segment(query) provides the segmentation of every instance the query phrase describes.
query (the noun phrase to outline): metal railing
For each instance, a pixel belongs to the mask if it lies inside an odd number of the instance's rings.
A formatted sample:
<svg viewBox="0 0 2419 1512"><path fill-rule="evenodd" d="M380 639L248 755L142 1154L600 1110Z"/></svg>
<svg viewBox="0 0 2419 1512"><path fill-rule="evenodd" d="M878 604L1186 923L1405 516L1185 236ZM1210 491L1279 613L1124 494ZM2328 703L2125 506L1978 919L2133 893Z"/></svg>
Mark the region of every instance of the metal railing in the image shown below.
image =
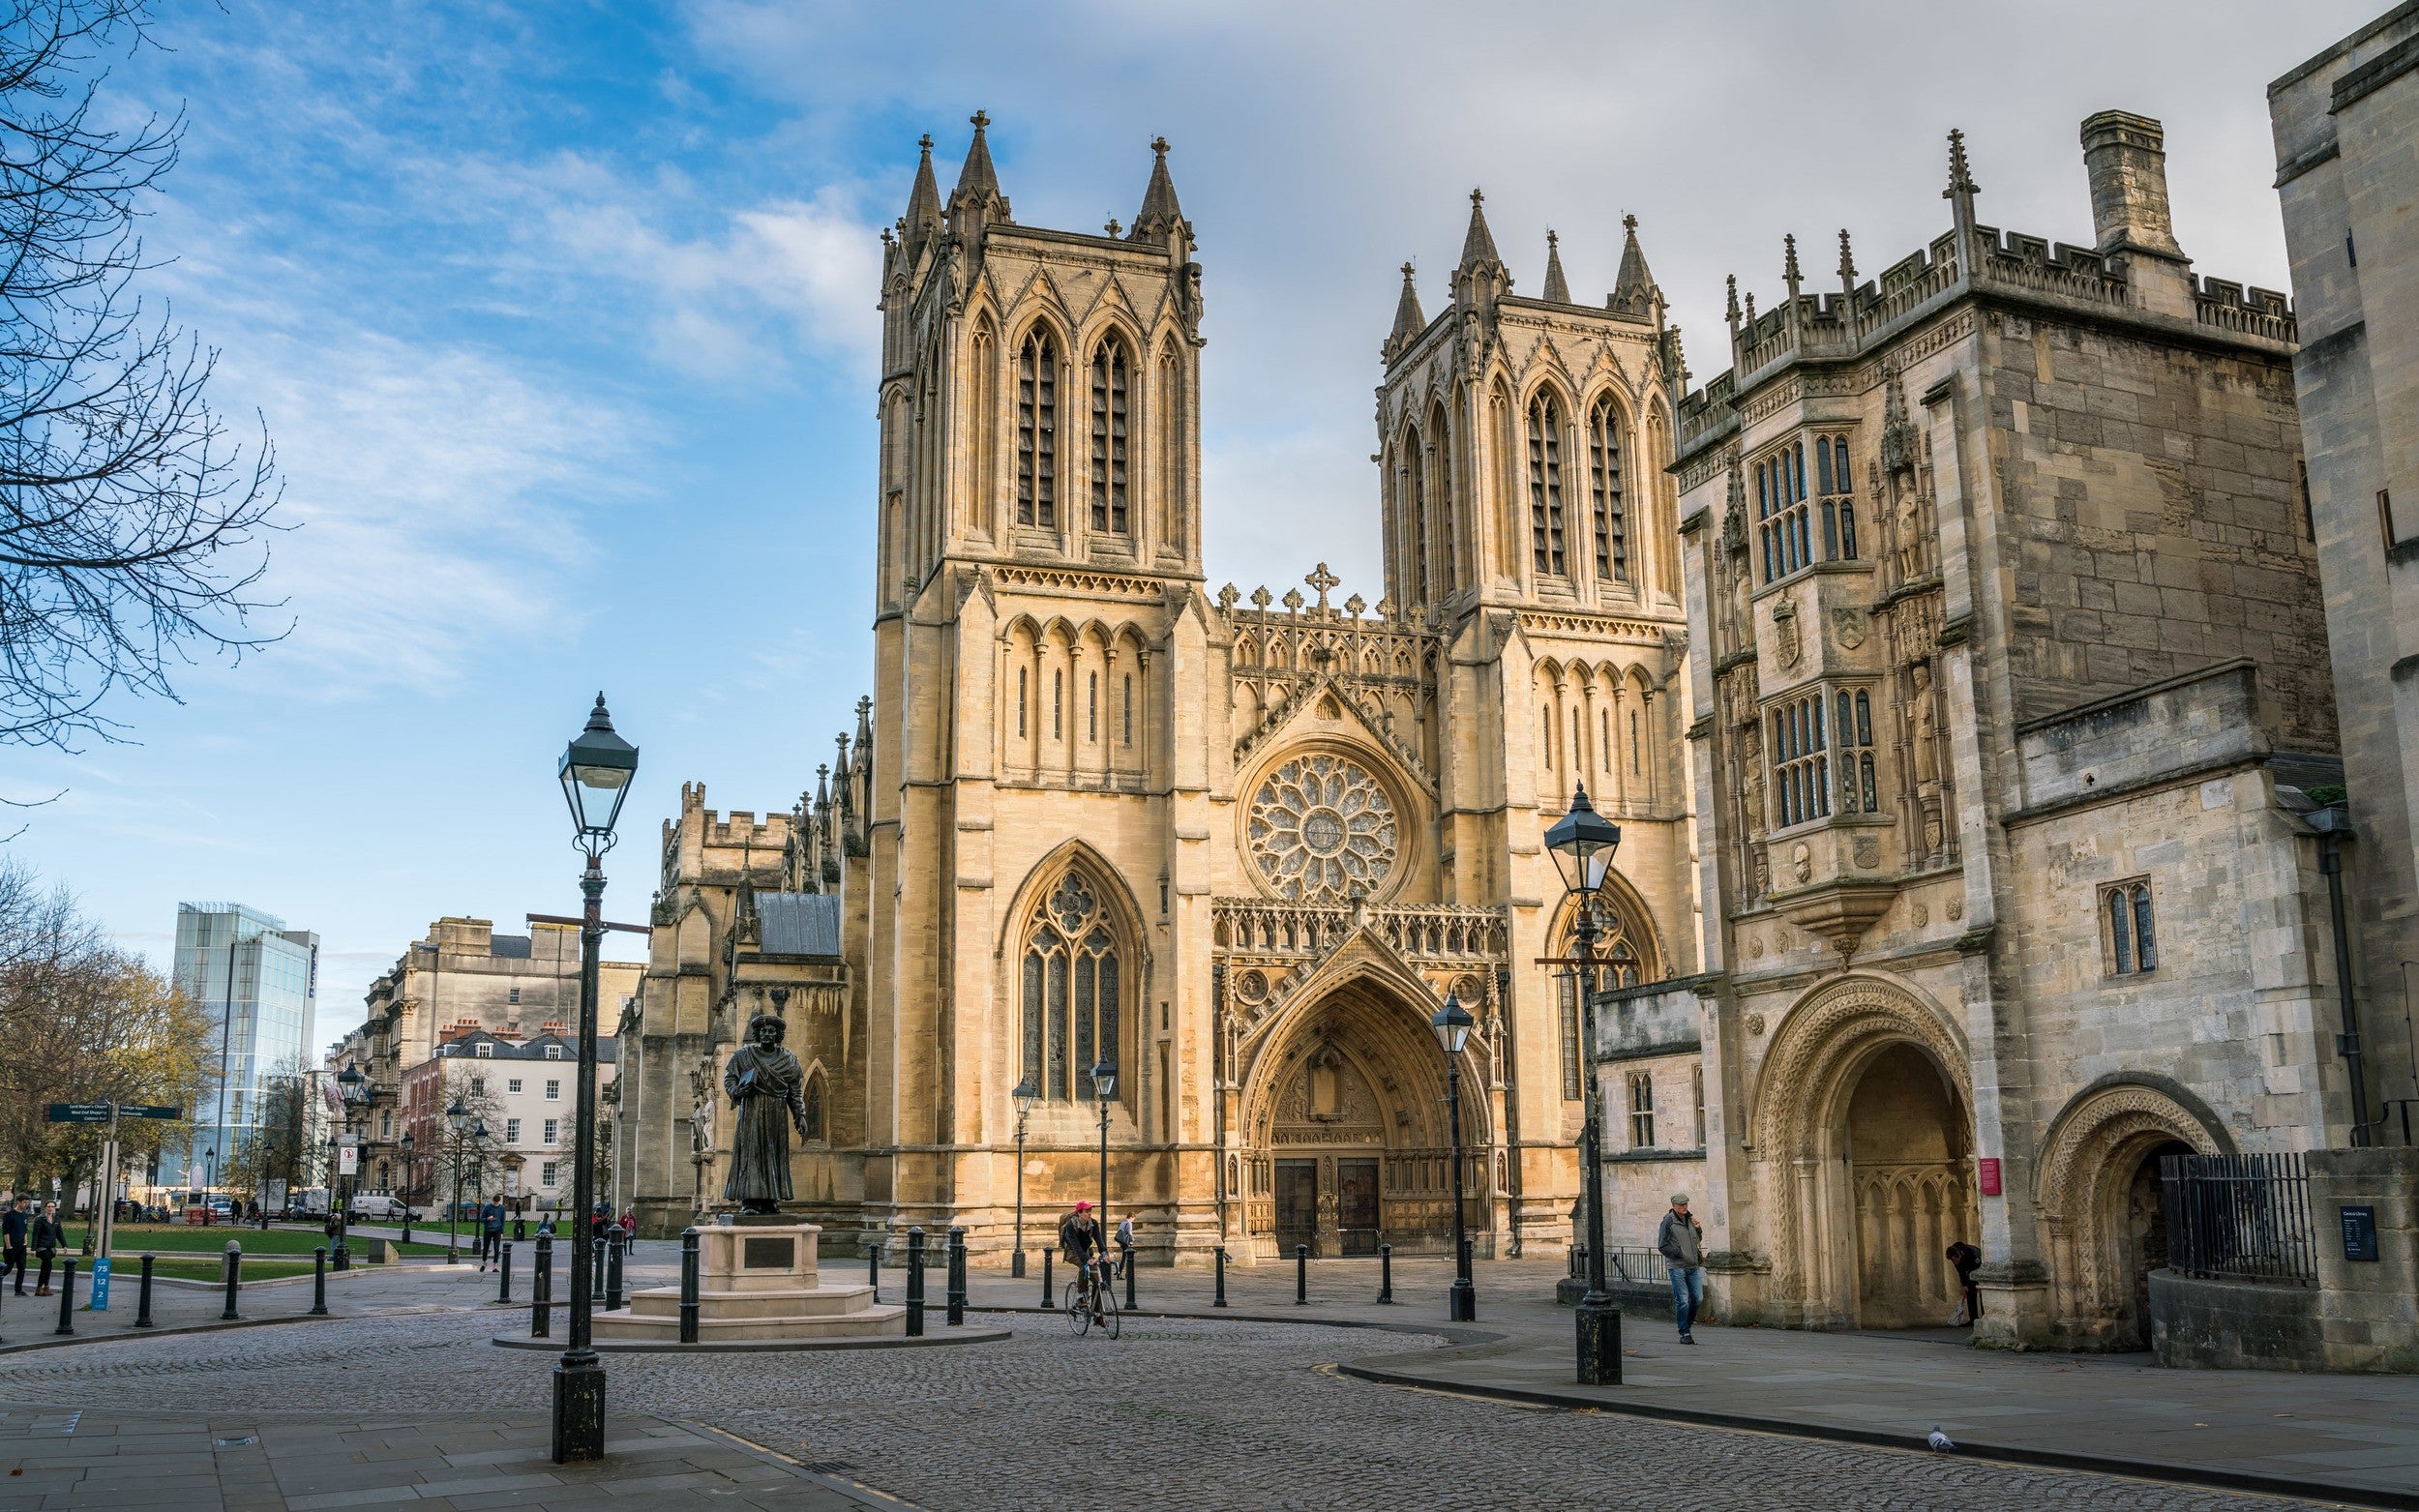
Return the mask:
<svg viewBox="0 0 2419 1512"><path fill-rule="evenodd" d="M1667 1261L1658 1251L1646 1248L1608 1248L1606 1255L1606 1278L1611 1283L1661 1285L1668 1281ZM1587 1272L1587 1247L1583 1244L1575 1244L1569 1248L1569 1275L1576 1279L1584 1279Z"/></svg>
<svg viewBox="0 0 2419 1512"><path fill-rule="evenodd" d="M2310 1213L2309 1181L2302 1154L2172 1155L2161 1158L2161 1182L2170 1268L2190 1276L2304 1286L2315 1285L2315 1239Z"/></svg>

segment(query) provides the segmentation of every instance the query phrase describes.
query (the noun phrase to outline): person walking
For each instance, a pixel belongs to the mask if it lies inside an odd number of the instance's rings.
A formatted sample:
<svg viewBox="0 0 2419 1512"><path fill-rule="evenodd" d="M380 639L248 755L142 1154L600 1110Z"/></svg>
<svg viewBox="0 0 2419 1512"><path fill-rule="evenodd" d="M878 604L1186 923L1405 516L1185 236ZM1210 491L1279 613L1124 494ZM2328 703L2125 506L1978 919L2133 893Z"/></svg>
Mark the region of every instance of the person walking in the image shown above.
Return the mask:
<svg viewBox="0 0 2419 1512"><path fill-rule="evenodd" d="M51 1280L54 1260L58 1251L65 1243L64 1230L57 1218L57 1203L55 1200L45 1201L41 1210L33 1219L29 1234L30 1247L42 1262L35 1295L47 1297L51 1294Z"/></svg>
<svg viewBox="0 0 2419 1512"><path fill-rule="evenodd" d="M29 1198L18 1195L0 1216L0 1285L5 1285L13 1270L15 1294L24 1297L28 1238L32 1217Z"/></svg>
<svg viewBox="0 0 2419 1512"><path fill-rule="evenodd" d="M500 1264L501 1246L506 1218L504 1206L500 1200L492 1198L480 1209L482 1231L479 1270L484 1271L492 1264Z"/></svg>
<svg viewBox="0 0 2419 1512"><path fill-rule="evenodd" d="M1947 1247L1946 1258L1956 1272L1962 1292L1962 1307L1951 1326L1965 1327L1977 1322L1982 1315L1982 1310L1979 1287L1974 1278L1983 1259L1980 1248L1960 1239Z"/></svg>
<svg viewBox="0 0 2419 1512"><path fill-rule="evenodd" d="M1135 1240L1132 1219L1128 1216L1122 1218L1116 1233L1116 1237L1120 1252L1120 1280L1123 1278L1130 1270Z"/></svg>
<svg viewBox="0 0 2419 1512"><path fill-rule="evenodd" d="M1665 1260L1673 1294L1675 1319L1681 1344L1694 1346L1692 1324L1703 1304L1702 1229L1689 1210L1689 1199L1687 1193L1673 1193L1670 1199L1671 1206L1659 1225L1656 1247Z"/></svg>

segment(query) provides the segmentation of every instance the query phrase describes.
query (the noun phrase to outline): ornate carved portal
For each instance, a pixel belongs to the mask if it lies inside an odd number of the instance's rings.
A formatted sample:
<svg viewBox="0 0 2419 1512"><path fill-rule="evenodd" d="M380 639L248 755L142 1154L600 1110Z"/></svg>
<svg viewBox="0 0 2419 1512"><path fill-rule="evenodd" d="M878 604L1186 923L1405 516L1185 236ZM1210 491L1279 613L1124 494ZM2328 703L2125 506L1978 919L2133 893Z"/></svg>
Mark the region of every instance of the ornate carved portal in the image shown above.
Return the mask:
<svg viewBox="0 0 2419 1512"><path fill-rule="evenodd" d="M1451 1172L1443 1059L1417 1007L1365 982L1337 990L1295 1017L1247 1055L1242 1074L1239 1251L1263 1258L1285 1258L1300 1242L1320 1257L1373 1254L1381 1241L1401 1253L1448 1253L1451 1227ZM1474 1041L1462 1075L1465 1222L1484 1232L1491 1204L1489 1119L1480 1045Z"/></svg>

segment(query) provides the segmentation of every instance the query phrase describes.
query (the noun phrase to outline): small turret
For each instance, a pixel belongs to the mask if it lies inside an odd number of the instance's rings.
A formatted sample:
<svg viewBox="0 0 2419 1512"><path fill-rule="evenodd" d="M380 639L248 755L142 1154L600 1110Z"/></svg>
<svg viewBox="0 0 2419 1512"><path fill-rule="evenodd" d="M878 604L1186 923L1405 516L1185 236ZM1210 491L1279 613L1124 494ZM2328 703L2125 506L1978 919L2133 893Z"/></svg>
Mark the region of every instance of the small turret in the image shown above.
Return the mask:
<svg viewBox="0 0 2419 1512"><path fill-rule="evenodd" d="M1143 200L1126 239L1137 241L1161 241L1173 232L1183 232L1187 230L1167 163L1170 144L1162 134L1150 141L1154 162Z"/></svg>
<svg viewBox="0 0 2419 1512"><path fill-rule="evenodd" d="M1647 265L1636 233L1638 222L1634 215L1624 215L1625 244L1613 292L1607 301L1607 308L1618 311L1640 315L1649 314L1660 301L1660 292Z"/></svg>
<svg viewBox="0 0 2419 1512"><path fill-rule="evenodd" d="M1568 286L1559 255L1558 234L1549 228L1547 233L1548 254L1541 297L1550 303L1571 304Z"/></svg>
<svg viewBox="0 0 2419 1512"><path fill-rule="evenodd" d="M1505 266L1494 242L1483 214L1483 193L1479 188L1471 192L1472 213L1456 273L1467 275L1488 269L1501 271Z"/></svg>
<svg viewBox="0 0 2419 1512"><path fill-rule="evenodd" d="M1427 322L1416 292L1414 265L1407 261L1402 265L1403 284L1392 327L1382 350L1382 361L1390 362L1411 344L1426 327Z"/></svg>
<svg viewBox="0 0 2419 1512"><path fill-rule="evenodd" d="M943 222L932 160L933 137L928 133L919 138L920 159L905 214L899 223L903 268L911 273L917 259L934 235L941 229Z"/></svg>
<svg viewBox="0 0 2419 1512"><path fill-rule="evenodd" d="M978 109L970 119L975 130L958 181L947 203L946 213L961 238L972 242L983 224L995 221L1005 222L1012 221L1007 198L1001 193L985 133L990 119L987 113Z"/></svg>
<svg viewBox="0 0 2419 1512"><path fill-rule="evenodd" d="M1496 338L1497 302L1510 289L1512 280L1497 250L1483 214L1483 191L1474 189L1471 193L1472 211L1464 247L1453 277L1454 303L1461 309L1466 336L1478 341L1478 351L1490 346Z"/></svg>
<svg viewBox="0 0 2419 1512"><path fill-rule="evenodd" d="M1857 270L1853 259L1849 229L1842 227L1838 233L1840 256L1837 272L1840 278L1843 301L1852 300L1856 285Z"/></svg>

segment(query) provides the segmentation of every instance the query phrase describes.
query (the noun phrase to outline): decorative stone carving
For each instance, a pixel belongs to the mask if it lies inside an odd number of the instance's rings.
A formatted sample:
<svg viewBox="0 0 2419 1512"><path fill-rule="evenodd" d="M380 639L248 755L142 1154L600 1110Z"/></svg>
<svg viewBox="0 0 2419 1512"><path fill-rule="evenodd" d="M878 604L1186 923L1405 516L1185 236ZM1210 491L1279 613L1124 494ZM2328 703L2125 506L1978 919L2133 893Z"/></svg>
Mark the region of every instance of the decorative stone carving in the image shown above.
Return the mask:
<svg viewBox="0 0 2419 1512"><path fill-rule="evenodd" d="M1317 755L1289 760L1269 775L1253 797L1248 821L1248 838L1254 860L1273 892L1289 902L1343 903L1357 890L1373 893L1391 871L1399 849L1394 810L1383 787L1363 767L1340 756Z"/></svg>

